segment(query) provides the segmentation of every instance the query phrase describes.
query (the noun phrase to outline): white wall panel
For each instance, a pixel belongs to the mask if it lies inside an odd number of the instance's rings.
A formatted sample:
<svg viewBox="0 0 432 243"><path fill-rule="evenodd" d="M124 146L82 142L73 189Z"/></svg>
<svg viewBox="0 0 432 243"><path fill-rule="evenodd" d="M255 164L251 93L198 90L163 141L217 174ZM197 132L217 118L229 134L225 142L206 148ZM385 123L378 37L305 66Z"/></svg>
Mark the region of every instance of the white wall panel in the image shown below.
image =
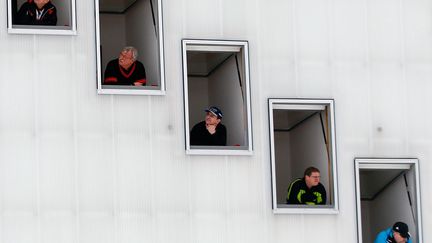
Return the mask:
<svg viewBox="0 0 432 243"><path fill-rule="evenodd" d="M371 103L370 99L371 95L370 81L367 66L360 64L355 64L348 61L347 63L339 63L333 67L333 77L335 81L335 93L334 97L336 102L335 106L336 126L336 135L339 137L352 140L368 138L370 134L371 118Z"/></svg>
<svg viewBox="0 0 432 243"><path fill-rule="evenodd" d="M74 141L70 132L68 133L46 133L38 135L40 138L38 142L39 179L40 207L42 211L53 211L64 210L67 212L75 212L76 188L75 183L76 179L75 164L74 165L75 157Z"/></svg>
<svg viewBox="0 0 432 243"><path fill-rule="evenodd" d="M432 73L431 2L427 0L324 0L215 0L163 0L165 40L166 95L161 97L97 95L94 20L94 2L77 0L77 36L7 35L6 18L0 18L0 221L1 243L62 242L99 243L140 242L287 242L352 242L356 242L353 158L359 156L406 156L419 158L424 230L432 226L431 209L432 197L427 188L432 146L432 116L428 110L432 103L430 96ZM183 88L180 44L182 38L240 39L249 41L254 154L250 156L186 156L184 148ZM336 215L273 215L271 209L270 164L268 134L268 113L266 101L270 97L335 98L340 204L340 212ZM424 242L432 242L432 236L425 230ZM5 10L7 3L3 0L0 9Z"/></svg>
<svg viewBox="0 0 432 243"><path fill-rule="evenodd" d="M130 214L123 214L118 217L117 226L118 231L117 235L117 242L129 242L133 243L146 242L156 242L155 222L154 218L148 215L144 214L128 213Z"/></svg>
<svg viewBox="0 0 432 243"><path fill-rule="evenodd" d="M110 243L118 242L118 234L115 227L114 214L107 214L107 215L100 213L87 213L79 215L79 222L78 220L79 227L78 240L79 242Z"/></svg>
<svg viewBox="0 0 432 243"><path fill-rule="evenodd" d="M401 49L403 45L403 38L401 38L403 34L402 24L402 17L400 1L383 0L375 1L367 0L367 10L366 8L367 16L368 32L371 61L381 62L392 62L400 60L401 56Z"/></svg>
<svg viewBox="0 0 432 243"><path fill-rule="evenodd" d="M305 0L303 1L295 0L293 6L294 8L295 24L294 28L297 45L296 45L298 56L300 62L305 61L307 62L312 61L318 62L322 61L326 62L329 58L329 46L330 34L329 29L330 17L329 19L330 9L329 4L330 0Z"/></svg>
<svg viewBox="0 0 432 243"><path fill-rule="evenodd" d="M332 50L331 56L333 61L342 62L345 64L364 62L366 57L366 52L368 44L367 25L367 20L366 1L352 0L331 0L329 27L331 31L330 34L330 46Z"/></svg>
<svg viewBox="0 0 432 243"><path fill-rule="evenodd" d="M406 76L408 81L406 93L407 97L407 101L406 106L408 107L406 115L407 123L407 135L410 140L431 140L432 136L432 127L429 125L432 121L432 116L427 107L432 103L432 97L429 92L432 88L432 84L430 81L430 77L432 77L432 64L428 64L408 64L406 68Z"/></svg>
<svg viewBox="0 0 432 243"><path fill-rule="evenodd" d="M204 2L200 0L190 0L184 2L186 9L183 17L184 19L184 27L186 31L184 34L186 34L185 38L216 38L220 39L224 37L221 34L222 28L221 24L222 20L222 9L221 0L217 0Z"/></svg>
<svg viewBox="0 0 432 243"><path fill-rule="evenodd" d="M417 0L415 1L403 1L402 0L404 37L406 49L406 61L411 62L425 62L429 63L432 59L432 46L430 45L431 37L429 30L432 28L432 16L429 11L432 7L432 2L425 0Z"/></svg>
<svg viewBox="0 0 432 243"><path fill-rule="evenodd" d="M295 96L297 89L296 85L297 77L295 62L297 57L296 48L297 42L294 24L295 22L293 14L294 1L275 1L273 2L263 1L259 3L259 10L254 18L257 26L258 38L261 44L259 47L261 53L256 53L257 49L250 46L251 62L258 61L262 75L262 79L255 76L254 74L257 70L252 67L251 84L252 89L258 89L279 97L290 96ZM276 26L283 26L276 32L274 26ZM260 89L258 85L262 85Z"/></svg>
<svg viewBox="0 0 432 243"><path fill-rule="evenodd" d="M375 146L375 152L381 153L383 155L389 156L392 154L395 156L406 156L404 144L405 134L405 126L407 117L402 115L406 110L405 106L406 98L404 90L404 82L401 67L401 65L395 64L376 64L371 67L371 95L372 117L372 128Z"/></svg>
<svg viewBox="0 0 432 243"><path fill-rule="evenodd" d="M40 234L39 231L38 218L36 214L27 213L16 214L2 214L2 242L32 243L39 242L39 238Z"/></svg>
<svg viewBox="0 0 432 243"><path fill-rule="evenodd" d="M61 242L70 243L77 242L77 227L75 221L75 214L58 212L53 212L55 213L50 213L45 215L41 215L41 220L40 224L41 224L40 242L56 242L60 241Z"/></svg>
<svg viewBox="0 0 432 243"><path fill-rule="evenodd" d="M78 189L79 203L78 208L80 212L96 212L111 215L114 213L115 187L115 177L114 165L115 155L113 151L114 147L112 141L112 137L104 134L88 134L84 135L79 135L77 139L78 143L77 151L78 150L77 158L78 162L77 169L79 191Z"/></svg>
<svg viewBox="0 0 432 243"><path fill-rule="evenodd" d="M0 163L1 167L2 195L2 210L5 212L21 212L36 213L38 209L38 166L34 134L30 132L28 133L8 133L2 132L0 140L1 142L1 158Z"/></svg>

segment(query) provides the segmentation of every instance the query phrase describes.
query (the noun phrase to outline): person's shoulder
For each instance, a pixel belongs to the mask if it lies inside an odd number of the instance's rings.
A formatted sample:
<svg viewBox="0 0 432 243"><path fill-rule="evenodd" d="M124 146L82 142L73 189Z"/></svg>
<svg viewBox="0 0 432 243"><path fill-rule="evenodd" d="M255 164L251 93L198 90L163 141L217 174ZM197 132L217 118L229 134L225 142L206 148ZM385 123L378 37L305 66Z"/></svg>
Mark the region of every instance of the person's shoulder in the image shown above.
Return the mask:
<svg viewBox="0 0 432 243"><path fill-rule="evenodd" d="M320 183L316 186L325 190L325 188L323 184L321 183Z"/></svg>
<svg viewBox="0 0 432 243"><path fill-rule="evenodd" d="M46 6L49 8L54 7L55 9L55 5L51 2L53 1L50 1L46 3Z"/></svg>
<svg viewBox="0 0 432 243"><path fill-rule="evenodd" d="M203 121L196 123L193 127L193 129L200 128L198 127L203 127L204 126L205 128L205 121Z"/></svg>
<svg viewBox="0 0 432 243"><path fill-rule="evenodd" d="M135 61L137 65L144 67L143 63L141 61L137 60Z"/></svg>
<svg viewBox="0 0 432 243"><path fill-rule="evenodd" d="M374 242L375 243L385 243L389 233L389 229L391 230L391 228L389 228L384 230L383 230L379 232Z"/></svg>
<svg viewBox="0 0 432 243"><path fill-rule="evenodd" d="M303 182L303 178L298 178L294 179L291 183L291 185L296 185L294 184L299 185Z"/></svg>
<svg viewBox="0 0 432 243"><path fill-rule="evenodd" d="M29 1L25 1L21 6L22 7L29 7L33 2L33 0L27 0Z"/></svg>
<svg viewBox="0 0 432 243"><path fill-rule="evenodd" d="M221 123L220 122L217 126L217 128L222 130L226 130L226 127Z"/></svg>
<svg viewBox="0 0 432 243"><path fill-rule="evenodd" d="M108 62L107 66L114 65L116 65L118 62L118 58L114 59L113 59Z"/></svg>

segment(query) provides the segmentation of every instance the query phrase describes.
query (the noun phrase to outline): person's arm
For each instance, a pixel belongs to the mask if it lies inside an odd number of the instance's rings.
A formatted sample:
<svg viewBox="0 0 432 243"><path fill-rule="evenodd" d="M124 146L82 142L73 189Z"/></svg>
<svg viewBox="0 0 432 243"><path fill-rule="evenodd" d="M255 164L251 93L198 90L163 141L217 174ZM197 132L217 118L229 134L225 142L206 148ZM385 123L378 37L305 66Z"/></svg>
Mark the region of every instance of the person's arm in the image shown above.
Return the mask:
<svg viewBox="0 0 432 243"><path fill-rule="evenodd" d="M200 142L200 138L199 140L200 135L199 134L198 127L199 123L195 125L192 129L190 133L190 145L201 145Z"/></svg>
<svg viewBox="0 0 432 243"><path fill-rule="evenodd" d="M320 186L321 184L320 188L321 186L320 194L317 199L318 200L317 204L321 205L325 205L326 203L326 192L325 188L321 183ZM320 197L322 198L319 198Z"/></svg>
<svg viewBox="0 0 432 243"><path fill-rule="evenodd" d="M52 6L47 9L44 17L40 22L40 24L45 25L51 25L55 26L57 23L57 13L55 6L52 5Z"/></svg>
<svg viewBox="0 0 432 243"><path fill-rule="evenodd" d="M381 231L377 236L374 242L375 243L386 243L387 238L388 236L385 231Z"/></svg>
<svg viewBox="0 0 432 243"><path fill-rule="evenodd" d="M300 179L296 179L289 185L286 199L286 203L289 204L301 204L301 202L297 199L297 195L299 191L299 183L298 183Z"/></svg>
<svg viewBox="0 0 432 243"><path fill-rule="evenodd" d="M113 84L117 84L118 80L118 79L115 74L115 66L116 60L111 60L107 65L104 73L104 77L103 84L108 85Z"/></svg>
<svg viewBox="0 0 432 243"><path fill-rule="evenodd" d="M214 144L217 145L226 146L227 142L226 143L227 137L227 131L225 126L221 124L216 126L216 133L213 135L211 136L214 136Z"/></svg>
<svg viewBox="0 0 432 243"><path fill-rule="evenodd" d="M142 86L146 85L147 82L146 78L146 74L144 66L141 62L137 61L136 62L136 66L137 78L134 82L134 85L137 86Z"/></svg>
<svg viewBox="0 0 432 243"><path fill-rule="evenodd" d="M22 4L19 10L16 14L15 19L15 23L13 24L23 25L27 25L31 24L31 18L27 15L28 7L29 6L27 2L26 2Z"/></svg>

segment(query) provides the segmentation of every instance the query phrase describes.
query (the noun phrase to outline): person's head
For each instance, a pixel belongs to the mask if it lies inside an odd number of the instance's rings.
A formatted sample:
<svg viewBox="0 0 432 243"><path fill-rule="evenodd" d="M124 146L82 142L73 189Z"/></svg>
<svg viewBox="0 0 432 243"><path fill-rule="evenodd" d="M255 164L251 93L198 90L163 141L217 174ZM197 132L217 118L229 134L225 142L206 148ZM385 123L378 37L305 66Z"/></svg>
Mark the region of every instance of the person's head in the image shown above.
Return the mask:
<svg viewBox="0 0 432 243"><path fill-rule="evenodd" d="M402 243L407 242L407 241L410 237L411 236L409 232L408 225L402 222L396 222L393 226L392 228L393 232L393 237L397 243Z"/></svg>
<svg viewBox="0 0 432 243"><path fill-rule="evenodd" d="M320 172L317 168L313 167L309 167L305 170L304 175L304 179L306 183L306 185L310 188L319 184L320 180Z"/></svg>
<svg viewBox="0 0 432 243"><path fill-rule="evenodd" d="M222 112L218 107L212 106L205 110L206 112L205 121L206 125L217 125L220 123L223 116Z"/></svg>
<svg viewBox="0 0 432 243"><path fill-rule="evenodd" d="M51 0L34 0L34 2L39 9L44 8L42 7L50 1Z"/></svg>
<svg viewBox="0 0 432 243"><path fill-rule="evenodd" d="M119 65L124 68L127 69L135 62L138 56L138 52L137 49L131 46L129 46L123 48L119 55Z"/></svg>

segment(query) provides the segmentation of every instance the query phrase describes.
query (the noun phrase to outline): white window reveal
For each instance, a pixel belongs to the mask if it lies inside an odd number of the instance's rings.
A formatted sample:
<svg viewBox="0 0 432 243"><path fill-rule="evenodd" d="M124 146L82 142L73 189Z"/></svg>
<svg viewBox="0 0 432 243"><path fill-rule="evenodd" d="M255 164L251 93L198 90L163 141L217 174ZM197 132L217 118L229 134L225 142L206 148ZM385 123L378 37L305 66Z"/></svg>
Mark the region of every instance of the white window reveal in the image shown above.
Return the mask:
<svg viewBox="0 0 432 243"><path fill-rule="evenodd" d="M234 155L252 155L251 115L250 110L250 89L249 72L248 41L212 40L202 40L184 39L182 43L185 117L185 145L187 154ZM219 114L216 128L206 119L208 114Z"/></svg>
<svg viewBox="0 0 432 243"><path fill-rule="evenodd" d="M26 0L7 0L8 12L8 16L7 20L8 26L8 33L13 34L29 34L52 35L76 35L76 13L75 0L50 1L39 6L34 1L30 2Z"/></svg>
<svg viewBox="0 0 432 243"><path fill-rule="evenodd" d="M141 95L165 95L164 57L163 44L162 11L162 0L133 0L119 1L95 0L96 18L96 31L97 61L97 86L98 94L118 94ZM130 65L125 65L120 67L118 59L129 58L131 57L125 57L121 54L125 47L133 47L136 51L137 56L133 59L134 63Z"/></svg>
<svg viewBox="0 0 432 243"><path fill-rule="evenodd" d="M268 100L269 116L272 180L272 202L273 212L279 214L289 213L298 214L331 214L338 213L338 191L337 187L335 129L334 116L334 101L330 99L280 99L272 98Z"/></svg>
<svg viewBox="0 0 432 243"><path fill-rule="evenodd" d="M357 216L358 242L374 242L379 233L390 228L397 222L402 222L407 225L410 233L412 242L417 242L422 243L422 227L419 179L419 163L418 159L404 158L355 158Z"/></svg>

